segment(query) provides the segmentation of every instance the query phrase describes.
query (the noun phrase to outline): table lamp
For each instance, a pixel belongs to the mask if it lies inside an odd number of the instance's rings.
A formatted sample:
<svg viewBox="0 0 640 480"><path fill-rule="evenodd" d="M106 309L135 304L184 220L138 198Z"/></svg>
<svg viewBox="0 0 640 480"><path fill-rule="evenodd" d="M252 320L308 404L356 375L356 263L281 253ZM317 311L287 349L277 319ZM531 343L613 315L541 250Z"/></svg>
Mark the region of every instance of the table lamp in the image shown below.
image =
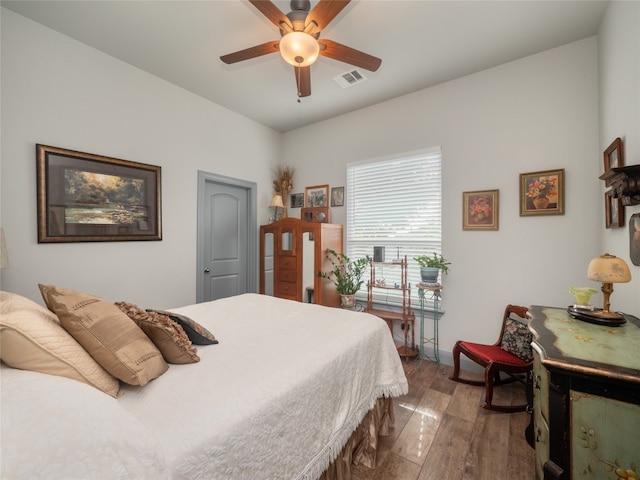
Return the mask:
<svg viewBox="0 0 640 480"><path fill-rule="evenodd" d="M603 320L624 321L624 316L616 312L610 312L610 297L613 291L613 283L625 283L631 281L631 274L628 266L621 258L605 253L605 254L590 261L587 274L588 279L602 283L603 303L603 310L591 312L591 314Z"/></svg>
<svg viewBox="0 0 640 480"><path fill-rule="evenodd" d="M275 209L274 214L274 220L278 220L278 208L282 208L284 209L283 199L281 194L276 192L273 196L270 204L269 207L273 207Z"/></svg>

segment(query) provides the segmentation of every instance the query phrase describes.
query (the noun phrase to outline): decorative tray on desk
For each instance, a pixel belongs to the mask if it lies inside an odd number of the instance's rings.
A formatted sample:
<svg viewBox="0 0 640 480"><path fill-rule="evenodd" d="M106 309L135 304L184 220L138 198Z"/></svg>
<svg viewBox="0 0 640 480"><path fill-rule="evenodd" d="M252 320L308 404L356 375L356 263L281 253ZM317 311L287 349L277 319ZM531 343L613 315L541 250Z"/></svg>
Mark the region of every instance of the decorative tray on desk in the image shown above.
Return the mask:
<svg viewBox="0 0 640 480"><path fill-rule="evenodd" d="M576 306L572 305L567 308L567 311L572 318L575 318L586 322L604 326L620 326L627 322L623 315L621 318L614 317L602 317L597 314L603 310L601 309L592 309L576 308Z"/></svg>

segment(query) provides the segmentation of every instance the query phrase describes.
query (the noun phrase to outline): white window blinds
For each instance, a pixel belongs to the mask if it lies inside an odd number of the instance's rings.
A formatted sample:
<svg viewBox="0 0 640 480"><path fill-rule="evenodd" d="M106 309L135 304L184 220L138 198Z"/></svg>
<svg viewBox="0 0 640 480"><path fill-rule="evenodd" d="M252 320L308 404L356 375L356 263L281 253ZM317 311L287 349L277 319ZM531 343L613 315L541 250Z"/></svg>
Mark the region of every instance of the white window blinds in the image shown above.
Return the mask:
<svg viewBox="0 0 640 480"><path fill-rule="evenodd" d="M408 281L413 286L420 282L419 268L413 257L434 252L441 253L441 149L437 148L413 153L391 159L347 164L347 230L347 255L354 259L368 255L373 258L373 246L385 246L385 261L389 262L398 257L408 259ZM382 272L388 285L400 281L400 268L388 268ZM363 288L360 293L365 293Z"/></svg>

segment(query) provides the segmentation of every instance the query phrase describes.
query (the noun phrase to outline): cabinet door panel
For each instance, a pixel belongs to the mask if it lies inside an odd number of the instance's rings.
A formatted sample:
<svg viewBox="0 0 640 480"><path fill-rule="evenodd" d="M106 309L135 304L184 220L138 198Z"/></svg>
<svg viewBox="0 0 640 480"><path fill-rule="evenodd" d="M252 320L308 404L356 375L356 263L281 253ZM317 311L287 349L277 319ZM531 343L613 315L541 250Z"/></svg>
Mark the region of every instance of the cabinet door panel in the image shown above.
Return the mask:
<svg viewBox="0 0 640 480"><path fill-rule="evenodd" d="M640 464L640 406L608 398L572 390L570 394L572 421L571 433L572 457L572 479L597 480L610 477L614 478L614 469L634 470L637 475Z"/></svg>

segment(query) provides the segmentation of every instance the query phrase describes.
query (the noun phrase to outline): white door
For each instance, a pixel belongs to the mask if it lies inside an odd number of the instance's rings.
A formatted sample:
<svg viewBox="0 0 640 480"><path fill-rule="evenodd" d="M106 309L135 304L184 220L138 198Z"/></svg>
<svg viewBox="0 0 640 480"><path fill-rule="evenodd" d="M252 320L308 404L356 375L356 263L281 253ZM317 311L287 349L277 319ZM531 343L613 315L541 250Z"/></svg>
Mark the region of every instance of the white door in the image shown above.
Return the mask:
<svg viewBox="0 0 640 480"><path fill-rule="evenodd" d="M199 265L197 302L208 301L255 291L256 232L255 209L255 184L239 180L199 172L198 266Z"/></svg>

